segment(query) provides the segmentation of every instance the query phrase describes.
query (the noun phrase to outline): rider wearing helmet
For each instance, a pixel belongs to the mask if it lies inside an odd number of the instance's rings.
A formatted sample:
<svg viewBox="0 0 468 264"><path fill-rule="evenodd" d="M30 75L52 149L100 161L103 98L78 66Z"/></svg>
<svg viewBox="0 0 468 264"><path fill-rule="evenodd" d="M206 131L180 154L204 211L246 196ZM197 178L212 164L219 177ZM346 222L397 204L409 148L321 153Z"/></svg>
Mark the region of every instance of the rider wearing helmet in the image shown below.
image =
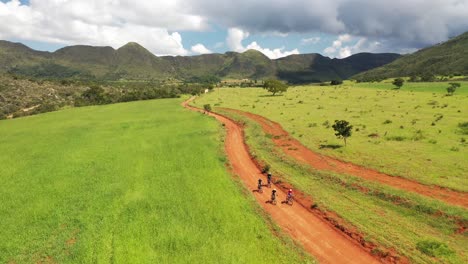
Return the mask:
<svg viewBox="0 0 468 264"><path fill-rule="evenodd" d="M258 190L261 190L262 186L262 179L258 179Z"/></svg>
<svg viewBox="0 0 468 264"><path fill-rule="evenodd" d="M271 172L268 172L267 177L267 182L270 186L271 182L272 176Z"/></svg>
<svg viewBox="0 0 468 264"><path fill-rule="evenodd" d="M276 195L277 190L275 189L272 190L271 199L273 201L275 201L276 197L277 193Z"/></svg>
<svg viewBox="0 0 468 264"><path fill-rule="evenodd" d="M290 199L293 197L293 190L291 189L290 188L287 194L287 198Z"/></svg>

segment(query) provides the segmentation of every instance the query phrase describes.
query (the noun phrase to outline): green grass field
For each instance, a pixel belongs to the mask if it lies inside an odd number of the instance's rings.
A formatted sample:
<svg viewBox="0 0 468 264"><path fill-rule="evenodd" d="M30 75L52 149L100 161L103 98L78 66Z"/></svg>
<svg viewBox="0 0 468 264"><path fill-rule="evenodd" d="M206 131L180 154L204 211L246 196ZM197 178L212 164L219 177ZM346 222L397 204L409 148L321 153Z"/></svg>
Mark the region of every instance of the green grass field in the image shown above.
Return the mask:
<svg viewBox="0 0 468 264"><path fill-rule="evenodd" d="M252 263L307 262L311 260L264 217L252 198L244 193L245 189L226 171L219 124L206 116L188 111L180 106L180 98L71 109L12 120L0 120L0 238L0 263L204 263Z"/></svg>
<svg viewBox="0 0 468 264"><path fill-rule="evenodd" d="M326 211L331 210L362 233L366 242L370 242L380 245L371 252L377 255L385 256L391 248L400 255L405 256L413 263L464 263L468 262L466 245L468 241L467 233L458 233L461 224L465 226L468 222L468 211L459 207L447 205L442 202L375 183L365 181L360 178L314 170L309 167L300 165L274 146L269 136L265 134L258 124L244 117L228 112L220 112L240 121L245 122L247 143L254 157L270 165L274 176L293 185L297 189L312 197L316 207Z"/></svg>
<svg viewBox="0 0 468 264"><path fill-rule="evenodd" d="M282 96L272 96L263 89L247 89L243 88L227 89L219 89L196 100L196 105L210 104L214 106L234 108L259 114L279 123L296 138L312 150L344 160L363 165L390 174L410 178L426 184L434 184L468 192L468 164L466 160L468 153L468 135L457 125L468 121L468 83L464 81L454 96L445 96L447 83L406 83L400 91L392 90L392 86L389 82L366 84L347 83L337 87L328 86L322 87L316 86L292 87ZM329 147L344 145L342 140L336 138L331 125L338 119L345 119L354 126L353 134L348 140L348 146L335 149Z"/></svg>

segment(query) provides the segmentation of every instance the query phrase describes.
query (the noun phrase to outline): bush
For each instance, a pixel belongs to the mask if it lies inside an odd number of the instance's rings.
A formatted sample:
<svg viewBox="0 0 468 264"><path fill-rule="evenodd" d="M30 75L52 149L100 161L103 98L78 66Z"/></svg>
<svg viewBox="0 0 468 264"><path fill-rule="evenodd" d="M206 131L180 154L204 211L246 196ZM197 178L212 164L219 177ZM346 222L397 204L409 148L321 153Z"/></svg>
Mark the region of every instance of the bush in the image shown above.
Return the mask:
<svg viewBox="0 0 468 264"><path fill-rule="evenodd" d="M454 253L446 244L439 242L435 241L425 240L426 241L421 241L416 244L416 248L423 253L429 256L434 257L448 256Z"/></svg>
<svg viewBox="0 0 468 264"><path fill-rule="evenodd" d="M464 123L459 123L458 126L460 134L464 135L468 135L468 122L462 122Z"/></svg>
<svg viewBox="0 0 468 264"><path fill-rule="evenodd" d="M385 124L389 124L393 122L390 120L386 120L382 123Z"/></svg>
<svg viewBox="0 0 468 264"><path fill-rule="evenodd" d="M264 165L262 169L262 173L268 173L269 172L271 167L269 166L271 165L267 164L265 165Z"/></svg>
<svg viewBox="0 0 468 264"><path fill-rule="evenodd" d="M210 104L206 104L203 106L205 111L210 112L212 111L211 105Z"/></svg>
<svg viewBox="0 0 468 264"><path fill-rule="evenodd" d="M385 138L389 141L404 141L406 138L403 136L390 136Z"/></svg>

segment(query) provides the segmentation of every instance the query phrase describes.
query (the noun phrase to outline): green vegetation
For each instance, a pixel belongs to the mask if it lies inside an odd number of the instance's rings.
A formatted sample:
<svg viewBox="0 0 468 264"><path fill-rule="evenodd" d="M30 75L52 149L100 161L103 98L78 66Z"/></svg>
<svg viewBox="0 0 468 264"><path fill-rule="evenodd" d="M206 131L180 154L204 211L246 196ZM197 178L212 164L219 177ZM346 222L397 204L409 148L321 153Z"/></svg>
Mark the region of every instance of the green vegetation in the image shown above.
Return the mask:
<svg viewBox="0 0 468 264"><path fill-rule="evenodd" d="M212 111L211 105L209 104L205 104L203 107L205 111L210 112Z"/></svg>
<svg viewBox="0 0 468 264"><path fill-rule="evenodd" d="M447 87L447 95L451 96L455 93L456 89L460 87L461 86L460 83L449 83L450 85L451 86Z"/></svg>
<svg viewBox="0 0 468 264"><path fill-rule="evenodd" d="M465 246L468 242L467 235L457 233L457 230L468 222L468 211L459 207L447 205L439 201L360 179L361 178L315 170L307 166L300 165L275 147L271 140L271 136L264 133L260 125L244 117L219 109L214 109L244 123L247 142L252 155L260 162L268 165L277 182L285 181L292 184L295 188L310 196L313 200L313 208L325 211L331 210L347 222L344 226L352 226L364 234L365 243L374 243L380 246L372 250L372 254L386 256L392 249L405 256L413 263L466 263L468 250ZM196 99L196 104L200 104L205 98ZM444 241L444 244L431 244L435 241ZM425 252L425 250L434 254L436 258ZM430 245L425 241L431 241Z"/></svg>
<svg viewBox="0 0 468 264"><path fill-rule="evenodd" d="M269 92L272 93L273 96L278 93L282 94L283 93L287 91L288 87L288 85L279 80L269 79L271 80L267 80L264 82L264 86L263 88Z"/></svg>
<svg viewBox="0 0 468 264"><path fill-rule="evenodd" d="M445 96L447 83L408 83L400 90L393 90L391 82L373 84L347 82L340 87L326 87L312 86L291 88L286 95L279 97L263 97L269 93L261 89L222 89L196 100L201 105L209 103L215 106L226 107L244 110L262 115L281 124L293 136L314 151L375 169L390 174L410 178L426 184L434 184L468 192L467 179L468 164L466 160L468 148L459 124L467 122L468 104L468 83L461 81L461 86L454 96ZM343 144L334 135L331 126L331 121L345 119L354 125L352 142L345 148L333 148L321 147Z"/></svg>
<svg viewBox="0 0 468 264"><path fill-rule="evenodd" d="M357 54L344 59L333 59L316 54L295 55L275 60L271 60L262 53L255 50L248 50L242 53L230 52L223 54L207 54L198 56L176 57L168 56L158 57L153 54L137 43L129 43L116 50L110 47L75 46L65 47L52 53L35 51L21 44L4 41L0 41L0 73L8 72L13 74L44 79L105 80L109 81L130 80L166 80L175 79L201 83L212 82L220 78L251 79L278 78L293 83L317 82L348 78L353 75L388 63L398 58L399 54L373 54L367 53Z"/></svg>
<svg viewBox="0 0 468 264"><path fill-rule="evenodd" d="M349 124L350 123L344 120L335 120L335 122L332 126L332 127L335 131L335 136L337 136L339 138L343 138L346 147L346 139L352 135L352 130L353 126Z"/></svg>
<svg viewBox="0 0 468 264"><path fill-rule="evenodd" d="M423 81L432 81L435 75L455 76L468 75L468 62L466 59L468 56L468 32L467 32L444 43L440 44L420 50L412 54L406 55L388 64L356 75L351 78L363 81L372 81L385 79L394 77L409 76L413 76L412 79L416 80L417 76Z"/></svg>
<svg viewBox="0 0 468 264"><path fill-rule="evenodd" d="M401 78L396 78L392 83L396 88L394 89L399 89L403 86L404 82L405 81Z"/></svg>
<svg viewBox="0 0 468 264"><path fill-rule="evenodd" d="M0 76L0 119L13 118L40 113L53 111L72 106L78 106L95 105L161 98L174 98L179 97L183 94L200 94L206 90L213 88L213 79L202 79L203 83L171 83L152 81L137 81L131 82L125 81L113 82L95 81L91 80L85 81L69 80L51 81L47 81L35 79L26 80L15 76Z"/></svg>
<svg viewBox="0 0 468 264"><path fill-rule="evenodd" d="M37 263L41 262L70 263L203 263L307 262L307 258L270 223L266 224L256 203L227 172L224 164L226 159L221 150L220 127L216 121L180 107L180 99L160 100L77 108L17 119L0 121L0 148L5 151L0 152L0 220L0 263Z"/></svg>

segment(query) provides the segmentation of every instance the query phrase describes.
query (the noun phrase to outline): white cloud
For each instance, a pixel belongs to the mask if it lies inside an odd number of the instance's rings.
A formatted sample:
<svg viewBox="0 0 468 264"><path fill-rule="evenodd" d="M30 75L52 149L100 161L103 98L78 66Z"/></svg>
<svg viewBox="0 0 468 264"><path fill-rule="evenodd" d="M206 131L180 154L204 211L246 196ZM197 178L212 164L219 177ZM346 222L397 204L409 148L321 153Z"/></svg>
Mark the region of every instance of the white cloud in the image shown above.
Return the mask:
<svg viewBox="0 0 468 264"><path fill-rule="evenodd" d="M352 55L353 49L348 46L342 46L346 43L351 42L352 38L349 34L345 34L343 35L339 35L337 39L333 41L332 45L324 49L324 53L327 55L334 57L343 58Z"/></svg>
<svg viewBox="0 0 468 264"><path fill-rule="evenodd" d="M238 28L232 28L228 29L228 35L226 39L226 43L230 50L238 52L242 52L246 50L245 49L242 43L242 41L248 37L249 33L242 30Z"/></svg>
<svg viewBox="0 0 468 264"><path fill-rule="evenodd" d="M333 41L332 45L324 49L324 53L329 56L339 58L345 58L357 53L364 52L383 52L387 49L381 42L367 38L361 37L359 38L348 35L341 35L334 41Z"/></svg>
<svg viewBox="0 0 468 264"><path fill-rule="evenodd" d="M386 1L364 0L235 0L151 0L30 0L28 5L21 5L18 0L11 0L7 2L0 1L0 39L29 40L69 45L74 44L84 44L120 46L122 42L135 41L140 43L156 54L166 54L183 55L189 52L184 48L178 32L185 31L205 31L213 27L234 29L227 44L238 51L243 48L242 41L248 37L248 32L256 35L267 34L286 37L290 33L320 32L336 35L350 35L366 39L366 45L372 46L374 42L381 42L378 50L395 51L408 51L437 43L468 30L468 0L400 0ZM347 39L336 39L342 43L342 47L332 47L327 51L347 54L346 47L352 50L352 46L343 44ZM309 42L306 38L301 44L314 44L312 37ZM235 29L244 29L236 33Z"/></svg>
<svg viewBox="0 0 468 264"><path fill-rule="evenodd" d="M286 52L284 47L272 49L262 48L258 43L254 41L249 44L245 48L241 42L249 36L249 32L244 31L238 28L230 28L228 31L228 35L226 39L226 43L231 50L239 52L243 52L249 49L253 49L257 50L261 52L271 59L275 59L287 56L294 54L299 54L299 49L294 49Z"/></svg>
<svg viewBox="0 0 468 264"><path fill-rule="evenodd" d="M183 47L181 35L176 31L169 31L178 29L183 30L201 30L205 27L203 17L188 15L176 11L178 7L174 4L163 2L159 6L150 1L138 1L122 0L118 1L110 0L95 1L91 0L69 1L45 0L31 0L29 6L23 5L17 0L13 0L5 3L0 2L0 39L13 39L28 40L69 45L80 44L119 47L131 41L137 42L144 46L157 55L185 55L189 52Z"/></svg>
<svg viewBox="0 0 468 264"><path fill-rule="evenodd" d="M212 51L208 49L202 44L199 43L191 47L191 51L196 54L205 54L212 53Z"/></svg>
<svg viewBox="0 0 468 264"><path fill-rule="evenodd" d="M273 49L263 48L254 41L255 42L250 43L246 48L246 50L252 49L257 50L261 52L271 59L275 59L295 54L299 54L299 53L298 49L295 49L288 51L283 50L285 49L284 47L278 48Z"/></svg>
<svg viewBox="0 0 468 264"><path fill-rule="evenodd" d="M310 38L305 38L301 40L301 45L303 45L316 44L320 42L321 38L319 37L312 37Z"/></svg>

